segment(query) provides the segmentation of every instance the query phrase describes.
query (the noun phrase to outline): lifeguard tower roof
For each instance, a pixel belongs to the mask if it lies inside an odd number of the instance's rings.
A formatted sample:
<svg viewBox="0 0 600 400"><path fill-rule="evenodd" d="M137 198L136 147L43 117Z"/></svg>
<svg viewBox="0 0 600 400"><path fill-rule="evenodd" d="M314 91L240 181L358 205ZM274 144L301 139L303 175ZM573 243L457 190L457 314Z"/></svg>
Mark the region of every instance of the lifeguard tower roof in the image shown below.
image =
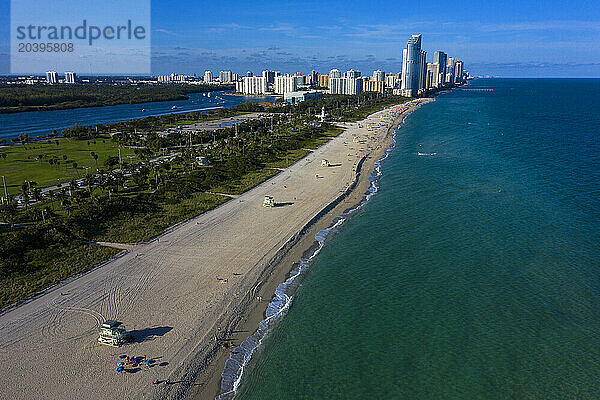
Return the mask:
<svg viewBox="0 0 600 400"><path fill-rule="evenodd" d="M106 320L102 325L102 327L107 328L115 328L121 325L122 325L122 323L114 320Z"/></svg>

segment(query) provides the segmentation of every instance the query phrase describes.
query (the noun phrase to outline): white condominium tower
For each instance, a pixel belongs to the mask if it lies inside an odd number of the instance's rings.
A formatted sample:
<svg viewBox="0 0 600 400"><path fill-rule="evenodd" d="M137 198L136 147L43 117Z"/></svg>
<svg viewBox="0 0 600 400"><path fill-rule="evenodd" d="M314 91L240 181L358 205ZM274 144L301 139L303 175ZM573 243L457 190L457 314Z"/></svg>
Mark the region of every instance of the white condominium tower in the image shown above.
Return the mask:
<svg viewBox="0 0 600 400"><path fill-rule="evenodd" d="M65 72L65 83L70 84L74 84L76 80L76 74L73 72Z"/></svg>
<svg viewBox="0 0 600 400"><path fill-rule="evenodd" d="M243 94L252 95L259 95L267 93L267 82L265 77L252 76L242 77L242 84L243 82L242 90Z"/></svg>
<svg viewBox="0 0 600 400"><path fill-rule="evenodd" d="M277 94L282 94L290 92L293 92L297 90L297 77L291 76L275 76L274 92Z"/></svg>
<svg viewBox="0 0 600 400"><path fill-rule="evenodd" d="M233 76L232 71L220 71L219 78L220 82L223 83L229 83L233 81Z"/></svg>
<svg viewBox="0 0 600 400"><path fill-rule="evenodd" d="M418 93L420 80L419 79L421 72L420 68L421 56L421 35L414 35L407 41L407 46L403 51L402 85L402 96L413 97Z"/></svg>
<svg viewBox="0 0 600 400"><path fill-rule="evenodd" d="M51 84L55 84L58 83L58 75L56 71L47 71L46 73L46 77L47 83Z"/></svg>
<svg viewBox="0 0 600 400"><path fill-rule="evenodd" d="M361 94L363 87L363 82L362 78L349 78L346 77L342 78L329 78L329 94L339 94L352 95Z"/></svg>
<svg viewBox="0 0 600 400"><path fill-rule="evenodd" d="M377 70L373 72L373 80L376 81L385 81L385 72L380 70Z"/></svg>
<svg viewBox="0 0 600 400"><path fill-rule="evenodd" d="M204 82L207 83L211 83L213 80L213 76L212 71L208 70L204 72Z"/></svg>

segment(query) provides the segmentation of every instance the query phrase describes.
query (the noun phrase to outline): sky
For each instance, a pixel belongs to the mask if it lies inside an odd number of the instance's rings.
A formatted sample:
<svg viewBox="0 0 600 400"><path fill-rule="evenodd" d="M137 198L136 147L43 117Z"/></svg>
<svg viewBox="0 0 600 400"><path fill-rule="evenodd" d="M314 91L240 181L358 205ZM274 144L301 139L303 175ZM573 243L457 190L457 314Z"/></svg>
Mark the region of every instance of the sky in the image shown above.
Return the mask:
<svg viewBox="0 0 600 400"><path fill-rule="evenodd" d="M202 75L207 68L217 73L221 70L231 70L240 74L250 71L258 74L264 69L307 73L313 69L324 73L335 67L342 70L353 68L369 74L376 69L399 73L402 63L402 50L411 34L423 34L422 45L427 52L428 62L432 60L434 51L439 50L464 61L465 68L474 75L489 75L505 77L600 77L600 5L592 1L551 0L541 1L514 0L418 1L379 0L371 1L272 1L155 1L151 2L152 50L151 70L153 74L179 73ZM8 28L8 0L0 0L0 74L9 70L5 61L9 51Z"/></svg>

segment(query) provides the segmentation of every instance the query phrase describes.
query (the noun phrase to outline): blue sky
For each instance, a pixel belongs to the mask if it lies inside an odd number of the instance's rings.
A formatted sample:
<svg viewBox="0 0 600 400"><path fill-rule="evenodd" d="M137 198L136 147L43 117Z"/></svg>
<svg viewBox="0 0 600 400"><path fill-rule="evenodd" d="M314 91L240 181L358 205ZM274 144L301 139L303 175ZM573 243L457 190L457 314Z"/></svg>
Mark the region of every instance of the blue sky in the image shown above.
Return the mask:
<svg viewBox="0 0 600 400"><path fill-rule="evenodd" d="M512 77L600 77L600 5L591 1L520 1L508 0L426 1L280 1L264 0L259 2L237 1L154 1L152 5L152 71L159 74L166 73L202 74L205 69L213 70L230 69L240 74L248 70L258 73L267 68L288 72L317 70L323 72L333 68L345 69L354 68L370 74L373 69L380 68L390 72L400 72L402 48L412 33L423 33L423 46L431 60L434 50L442 50L463 60L467 69L473 73ZM6 35L0 35L0 54L8 52L8 40ZM0 6L0 26L6 26L7 15ZM0 0L1 5L8 0Z"/></svg>

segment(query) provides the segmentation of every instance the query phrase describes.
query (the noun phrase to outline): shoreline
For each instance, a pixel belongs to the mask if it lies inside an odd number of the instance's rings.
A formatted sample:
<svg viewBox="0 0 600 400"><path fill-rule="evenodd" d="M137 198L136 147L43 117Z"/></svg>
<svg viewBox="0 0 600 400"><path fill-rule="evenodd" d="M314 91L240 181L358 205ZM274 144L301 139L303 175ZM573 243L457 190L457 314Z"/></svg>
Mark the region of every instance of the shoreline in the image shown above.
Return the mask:
<svg viewBox="0 0 600 400"><path fill-rule="evenodd" d="M308 249L314 249L315 234L330 225L330 220L360 202L371 183L367 172L389 147L392 133L406 115L428 99L418 99L411 103L403 103L369 115L365 121L343 124L344 132L315 149L308 155L242 195L196 217L169 228L155 240L137 245L104 264L0 315L0 356L4 358L2 372L7 378L6 396L34 398L103 398L109 395L149 398L214 398L219 389L223 367L232 350L254 332L262 319L268 302L257 298L270 299L278 286L288 278L290 271ZM123 346L118 352L148 356L158 361L151 368L129 371L115 379L115 350L97 344L98 327L106 318L121 321L136 335L134 343ZM279 206L267 209L261 206L265 195L274 196ZM321 167L321 159L331 160L331 167ZM8 362L16 357L21 361L16 364ZM155 386L155 381L168 382Z"/></svg>
<svg viewBox="0 0 600 400"><path fill-rule="evenodd" d="M381 143L361 160L361 165L356 170L356 175L352 187L335 200L336 204L330 209L325 208L322 213L313 223L309 222L306 230L300 233L300 238L285 253L280 261L273 265L272 270L255 294L262 297L263 301L251 304L244 311L238 323L231 326L231 331L246 334L233 342L236 348L243 343L258 330L260 325L265 319L265 314L278 288L292 278L298 276L302 281L304 273L304 269L297 275L292 275L299 270L301 262L305 262L307 267L313 257L317 255L324 242L319 242L316 237L317 233L332 229L341 218L342 222L351 217L368 201L367 196L375 194L370 191L379 176L376 172L377 163L384 160L395 145L395 132L401 125L406 117L411 114L424 104L434 101L434 97L417 99L416 106L412 106L406 111L399 115L386 129L386 134ZM236 393L222 393L222 376L226 363L231 357L231 348L222 347L206 365L205 369L197 375L196 379L203 383L199 386L190 388L185 394L185 398L194 399L229 399ZM298 284L288 293L291 300ZM280 314L276 320L285 316Z"/></svg>

